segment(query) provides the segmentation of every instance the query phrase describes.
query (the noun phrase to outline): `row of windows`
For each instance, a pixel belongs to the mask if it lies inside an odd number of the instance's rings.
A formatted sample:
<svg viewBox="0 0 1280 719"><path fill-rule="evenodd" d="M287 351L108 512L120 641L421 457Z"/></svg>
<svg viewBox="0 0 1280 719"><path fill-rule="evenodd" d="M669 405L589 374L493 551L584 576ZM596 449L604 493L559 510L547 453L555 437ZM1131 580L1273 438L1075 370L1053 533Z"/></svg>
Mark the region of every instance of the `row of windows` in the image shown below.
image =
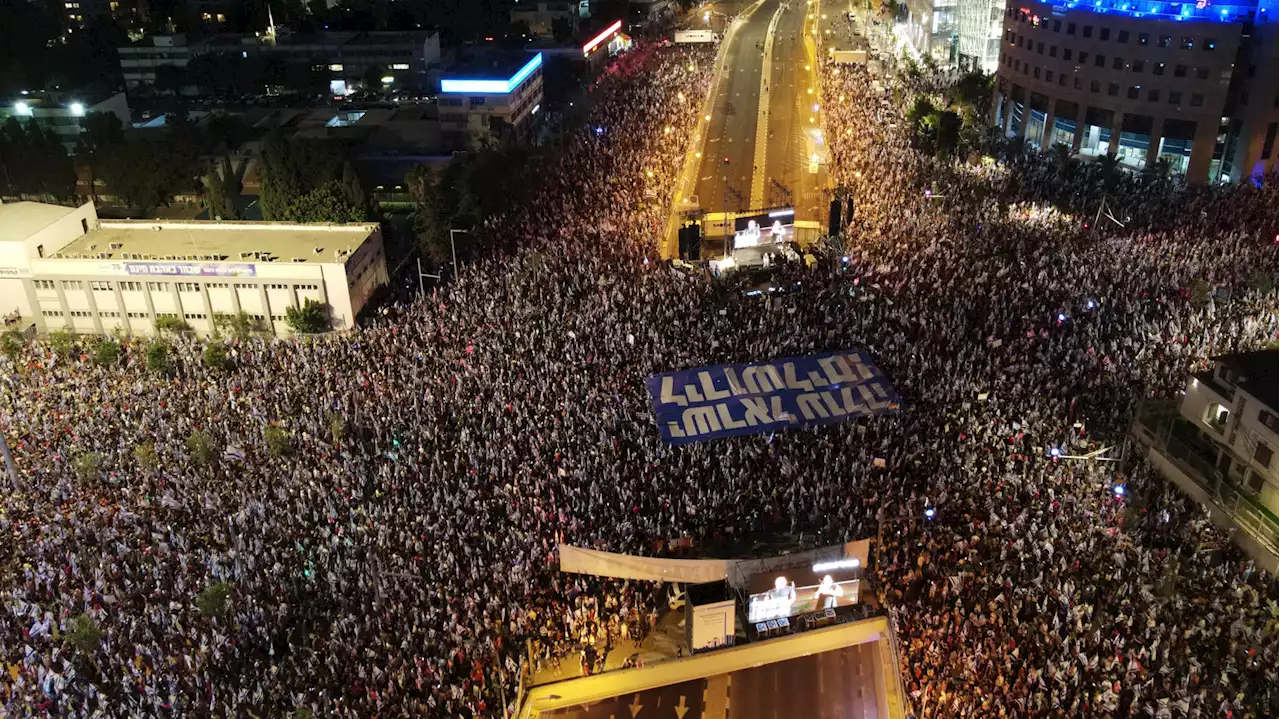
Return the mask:
<svg viewBox="0 0 1280 719"><path fill-rule="evenodd" d="M1042 78L1042 68L1024 64L1014 57L1013 62L1015 71L1021 70L1024 75L1029 74L1036 79ZM1067 86L1068 74L1045 69L1043 73L1044 82L1052 83L1057 79L1058 84L1063 87ZM1182 105L1183 95L1182 91L1170 91L1167 97L1168 105ZM1128 99L1136 100L1141 98L1142 85L1128 86L1126 94ZM1190 93L1190 107L1203 107L1204 95L1200 93ZM1146 102L1159 102L1161 98L1161 90L1152 88L1147 90ZM1121 87L1119 83L1109 83L1106 92L1107 96L1118 97ZM1089 92L1096 94L1101 93L1101 82L1097 80L1090 80ZM1073 89L1082 89L1081 77L1072 78ZM1007 64L1008 56L1002 56L1002 60Z"/></svg>
<svg viewBox="0 0 1280 719"><path fill-rule="evenodd" d="M287 290L294 286L299 290L319 290L319 285L309 284L290 285L286 284L268 284L267 289ZM89 281L89 288L95 291L110 291L114 289L113 283L105 281ZM200 292L202 286L198 283L180 282L175 285L179 292ZM145 289L155 292L168 292L171 284L163 282L146 282ZM119 288L125 291L142 291L145 283L134 281L122 281ZM38 290L56 290L55 280L33 280L34 288ZM83 290L83 281L62 281L63 288L67 290ZM229 289L232 285L225 283L209 283L205 286L211 289ZM259 286L250 284L235 284L237 289L256 291Z"/></svg>
<svg viewBox="0 0 1280 719"><path fill-rule="evenodd" d="M1114 56L1111 63L1112 69L1119 70L1130 69L1134 72L1141 73L1146 71L1147 59L1137 59L1130 62L1122 57ZM1074 54L1072 48L1062 48L1062 60L1074 61L1082 66L1090 60L1090 52L1084 51ZM1209 78L1210 68L1206 66L1196 66L1193 71L1197 79L1204 80ZM1166 74L1167 62L1151 62L1153 75L1162 75ZM1187 65L1174 64L1174 77L1187 77L1189 69ZM1107 56L1095 53L1092 57L1095 67L1102 68L1107 65ZM1048 56L1052 58L1058 58L1058 45L1049 45ZM1036 43L1034 51L1041 55L1045 55L1045 43ZM1023 37L1018 34L1015 45L1023 48ZM1025 49L1032 50L1032 42L1026 42Z"/></svg>
<svg viewBox="0 0 1280 719"><path fill-rule="evenodd" d="M1051 21L1047 18L1042 19L1037 16L1030 16L1010 7L1006 12L1007 16L1015 18L1021 23L1044 29L1050 29L1054 33L1063 31L1063 21L1056 19ZM1176 44L1177 49L1188 50L1195 48L1195 38L1191 36L1180 36ZM1174 38L1170 35L1160 35L1156 40L1156 47L1163 48L1175 47ZM1128 30L1120 30L1115 33L1115 41L1122 44L1128 44L1135 36ZM1149 46L1152 39L1150 33L1140 32L1136 34L1136 44L1140 46ZM1212 51L1216 49L1216 38L1201 38L1201 50ZM1112 29L1108 27L1099 27L1098 38L1103 41L1110 41L1112 37ZM1089 39L1093 38L1094 25L1084 25L1081 29L1080 38ZM1068 36L1077 36L1077 23L1068 22L1065 29Z"/></svg>

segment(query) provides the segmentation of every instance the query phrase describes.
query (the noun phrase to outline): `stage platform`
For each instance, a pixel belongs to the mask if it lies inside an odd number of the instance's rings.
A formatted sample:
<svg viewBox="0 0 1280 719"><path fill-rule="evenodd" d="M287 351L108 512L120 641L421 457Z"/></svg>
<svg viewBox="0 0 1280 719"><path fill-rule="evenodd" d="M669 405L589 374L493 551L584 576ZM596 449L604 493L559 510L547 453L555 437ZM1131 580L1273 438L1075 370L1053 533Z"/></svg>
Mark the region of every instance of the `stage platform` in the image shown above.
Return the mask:
<svg viewBox="0 0 1280 719"><path fill-rule="evenodd" d="M540 686L528 692L517 715L520 719L770 719L777 717L841 717L847 719L903 719L905 712L896 647L887 618L878 617L701 654L648 667L618 671Z"/></svg>

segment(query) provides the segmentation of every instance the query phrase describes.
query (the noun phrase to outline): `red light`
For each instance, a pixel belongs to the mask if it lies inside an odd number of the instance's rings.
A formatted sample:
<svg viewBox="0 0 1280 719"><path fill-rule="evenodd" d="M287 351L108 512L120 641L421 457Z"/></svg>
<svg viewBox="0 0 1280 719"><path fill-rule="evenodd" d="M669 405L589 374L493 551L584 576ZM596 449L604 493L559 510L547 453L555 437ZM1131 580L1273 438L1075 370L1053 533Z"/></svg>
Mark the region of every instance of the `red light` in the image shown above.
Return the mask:
<svg viewBox="0 0 1280 719"><path fill-rule="evenodd" d="M586 43L582 48L584 55L588 54L601 43L621 28L621 20L617 20L591 40Z"/></svg>
<svg viewBox="0 0 1280 719"><path fill-rule="evenodd" d="M484 39L491 42L494 40L494 37L490 36L486 36Z"/></svg>

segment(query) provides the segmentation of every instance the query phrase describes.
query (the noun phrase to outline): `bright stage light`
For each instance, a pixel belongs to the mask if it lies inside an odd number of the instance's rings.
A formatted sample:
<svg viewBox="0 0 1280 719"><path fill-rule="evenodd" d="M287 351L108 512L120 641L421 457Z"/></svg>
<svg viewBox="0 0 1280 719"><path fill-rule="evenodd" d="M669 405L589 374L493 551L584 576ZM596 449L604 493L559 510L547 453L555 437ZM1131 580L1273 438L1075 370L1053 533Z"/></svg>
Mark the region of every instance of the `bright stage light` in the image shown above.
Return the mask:
<svg viewBox="0 0 1280 719"><path fill-rule="evenodd" d="M819 573L843 569L855 569L860 567L861 563L859 558L853 558L851 559L827 562L816 564L812 566L812 572Z"/></svg>

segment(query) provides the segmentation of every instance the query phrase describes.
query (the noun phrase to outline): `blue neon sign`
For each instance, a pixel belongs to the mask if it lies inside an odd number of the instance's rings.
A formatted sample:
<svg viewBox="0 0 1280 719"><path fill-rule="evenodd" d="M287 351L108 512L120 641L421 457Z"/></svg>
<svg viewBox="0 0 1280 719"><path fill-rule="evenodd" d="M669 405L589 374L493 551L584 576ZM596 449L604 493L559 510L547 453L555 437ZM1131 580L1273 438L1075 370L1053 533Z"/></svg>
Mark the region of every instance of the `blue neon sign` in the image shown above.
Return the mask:
<svg viewBox="0 0 1280 719"><path fill-rule="evenodd" d="M542 65L542 53L538 53L510 78L505 80L487 79L441 79L441 93L509 94Z"/></svg>

